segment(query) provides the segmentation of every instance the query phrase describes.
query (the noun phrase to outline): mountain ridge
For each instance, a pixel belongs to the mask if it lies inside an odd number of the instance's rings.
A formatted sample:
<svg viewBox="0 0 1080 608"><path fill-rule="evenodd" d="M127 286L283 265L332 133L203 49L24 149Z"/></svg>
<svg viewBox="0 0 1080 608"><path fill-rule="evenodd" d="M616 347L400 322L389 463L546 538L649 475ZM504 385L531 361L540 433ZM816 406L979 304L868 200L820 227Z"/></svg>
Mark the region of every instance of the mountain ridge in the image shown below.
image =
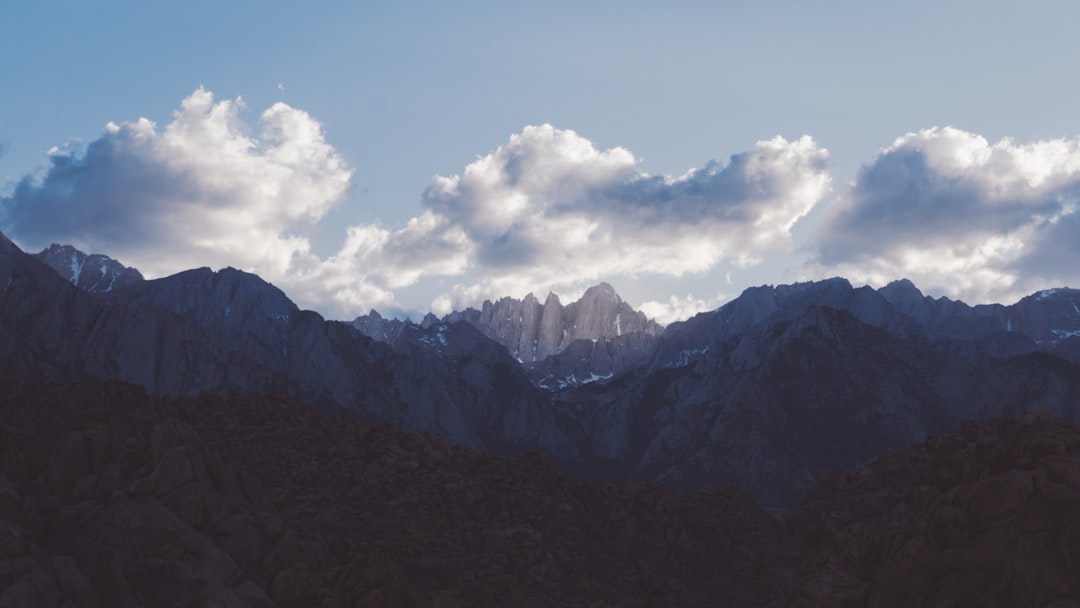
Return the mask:
<svg viewBox="0 0 1080 608"><path fill-rule="evenodd" d="M752 288L721 308L670 326L619 373L597 373L598 351L621 339L632 348L627 332L606 342L573 341L561 359L575 364L558 370L586 381L539 388L536 375L544 366L524 367L509 350L463 319L449 324L431 316L418 325L404 323L391 343L373 340L348 323L326 320L314 312L299 310L283 292L254 275L231 269L198 269L97 294L80 289L4 239L0 243L0 367L27 380L114 379L131 382L160 397L186 397L206 393L257 396L278 393L300 398L323 410L445 436L458 444L499 453L542 451L565 472L610 482L644 481L689 489L739 483L770 509L784 512L809 489L822 469L850 469L888 449L899 449L935 433L953 431L963 420L1022 415L1040 407L1074 422L1080 412L1080 365L1067 357L1075 337L1040 345L1026 335L992 328L969 339L942 333L901 312L878 291L839 279L785 286ZM1043 325L1070 332L1071 290L1030 299L1030 315L1050 314Z"/></svg>
<svg viewBox="0 0 1080 608"><path fill-rule="evenodd" d="M554 390L610 378L637 365L663 331L663 327L623 301L610 284L602 282L587 289L579 299L564 306L556 293L550 291L542 305L532 292L520 300L505 296L495 301L486 300L479 310L472 308L449 313L440 320L429 314L417 325L425 329L437 323L450 324L461 321L471 324L493 340L505 346L530 375L538 387ZM352 325L369 337L392 344L410 322L384 318L375 310L353 320Z"/></svg>
<svg viewBox="0 0 1080 608"><path fill-rule="evenodd" d="M105 255L99 254L86 254L70 245L61 245L54 243L47 248L36 254L35 257L42 261L71 283L91 293L107 292L144 281L144 277L137 269L125 266L119 262Z"/></svg>

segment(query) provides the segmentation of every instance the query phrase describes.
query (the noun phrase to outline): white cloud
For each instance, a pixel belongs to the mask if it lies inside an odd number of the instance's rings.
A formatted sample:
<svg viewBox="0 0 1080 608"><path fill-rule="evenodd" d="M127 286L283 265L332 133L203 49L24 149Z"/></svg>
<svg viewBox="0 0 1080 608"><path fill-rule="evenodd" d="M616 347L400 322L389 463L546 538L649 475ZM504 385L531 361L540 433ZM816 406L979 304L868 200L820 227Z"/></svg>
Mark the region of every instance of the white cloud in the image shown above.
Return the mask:
<svg viewBox="0 0 1080 608"><path fill-rule="evenodd" d="M724 262L747 266L791 247L791 226L821 199L829 189L828 154L807 136L791 142L779 137L758 143L751 151L733 156L727 165L712 162L678 177L649 175L642 170L631 153L621 147L601 151L575 132L546 125L525 128L504 146L468 165L460 176L436 177L424 198L425 208L461 231L475 247L469 258L474 281L460 284L438 300L457 308L475 303L483 297L576 288L585 283L622 276L663 275L676 276L705 272Z"/></svg>
<svg viewBox="0 0 1080 608"><path fill-rule="evenodd" d="M681 298L674 295L670 296L668 302L649 301L642 304L639 308L646 316L662 324L667 325L677 321L685 320L701 312L710 311L717 308L730 298L722 293L709 300L695 298L692 293Z"/></svg>
<svg viewBox="0 0 1080 608"><path fill-rule="evenodd" d="M907 276L923 289L972 302L1007 301L1052 284L1080 283L1080 272L1065 253L1079 253L1080 140L1050 140L1021 145L1006 138L992 145L981 136L953 128L934 128L904 135L861 170L853 185L827 210L819 228L814 266L823 274L838 274L877 285Z"/></svg>
<svg viewBox="0 0 1080 608"><path fill-rule="evenodd" d="M332 207L347 199L352 170L325 138L321 125L307 113L278 102L260 114L253 125L245 121L243 99L217 101L202 87L186 98L163 129L147 119L108 125L82 156L63 146L50 152L50 169L39 179L27 177L1 203L5 232L32 250L56 241L113 256L155 277L198 266L233 266L254 272L284 288L299 304L345 319L373 308L400 313L395 293L429 277L452 277L454 282L431 306L439 311L477 304L485 298L552 290L568 293L600 280L653 275L676 276L707 271L721 264L752 265L771 254L791 250L791 227L829 191L828 153L809 138L764 140L724 164L712 162L679 176L649 176L630 152L619 147L601 151L581 135L547 125L528 127L493 152L469 164L460 175L435 177L423 198L421 212L399 229L372 223L344 228L340 251L324 259L314 254L306 236Z"/></svg>
<svg viewBox="0 0 1080 608"><path fill-rule="evenodd" d="M201 88L185 99L163 131L145 117L133 123L107 124L103 135L89 145L83 158L61 149L51 152L51 166L39 184L25 179L3 203L8 212L6 228L21 242L31 247L43 247L53 240L96 251L104 251L136 264L149 276L158 276L201 265L221 266L230 265L258 272L271 280L287 275L297 257L309 256L309 242L291 231L314 223L345 196L352 170L324 139L320 125L308 114L278 102L260 115L257 135L240 119L241 99L215 102L211 93Z"/></svg>

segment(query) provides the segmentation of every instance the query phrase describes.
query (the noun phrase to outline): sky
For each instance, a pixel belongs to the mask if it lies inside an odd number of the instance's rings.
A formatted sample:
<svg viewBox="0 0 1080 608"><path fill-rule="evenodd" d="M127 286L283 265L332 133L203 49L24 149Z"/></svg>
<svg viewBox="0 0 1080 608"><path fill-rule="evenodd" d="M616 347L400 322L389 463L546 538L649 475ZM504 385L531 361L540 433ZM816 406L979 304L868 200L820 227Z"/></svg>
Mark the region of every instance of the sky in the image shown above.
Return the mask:
<svg viewBox="0 0 1080 608"><path fill-rule="evenodd" d="M664 323L717 307L750 286L843 276L876 287L906 276L926 293L973 303L1010 302L1042 288L1080 285L1080 114L1077 110L1080 4L1073 2L639 2L458 3L323 2L310 6L280 2L11 2L0 4L0 228L31 253L56 242L111 256L153 278L195 267L235 267L261 274L302 306L344 320L374 309L394 317L444 313L500 297L555 291L567 302L600 280L611 283L624 299Z"/></svg>

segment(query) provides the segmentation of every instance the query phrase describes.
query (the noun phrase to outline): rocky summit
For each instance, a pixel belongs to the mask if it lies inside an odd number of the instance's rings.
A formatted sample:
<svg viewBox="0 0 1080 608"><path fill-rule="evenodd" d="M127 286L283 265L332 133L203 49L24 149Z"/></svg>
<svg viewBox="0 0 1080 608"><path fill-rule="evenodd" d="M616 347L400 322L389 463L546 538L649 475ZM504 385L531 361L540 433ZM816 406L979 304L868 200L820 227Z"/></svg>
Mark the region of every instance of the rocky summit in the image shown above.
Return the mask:
<svg viewBox="0 0 1080 608"><path fill-rule="evenodd" d="M450 313L440 320L429 314L417 325L426 329L437 323L448 324L465 322L479 329L484 335L507 348L511 355L525 368L535 384L543 389L556 390L609 379L640 364L664 328L623 301L610 284L601 283L586 290L580 299L564 306L556 294L550 292L542 304L531 292L521 300L505 297L493 302L486 300L479 310L471 308ZM392 344L410 322L384 318L375 310L355 319L351 324L360 332L377 340Z"/></svg>
<svg viewBox="0 0 1080 608"><path fill-rule="evenodd" d="M40 260L74 285L90 293L107 292L143 281L143 275L136 269L127 267L107 256L99 254L88 255L69 245L54 244L34 255Z"/></svg>
<svg viewBox="0 0 1080 608"><path fill-rule="evenodd" d="M663 328L623 301L609 284L602 283L587 289L580 299L564 306L557 295L549 293L542 305L531 293L521 300L506 297L493 302L486 300L480 310L470 309L448 315L444 320L448 322L463 320L472 324L496 341L507 346L513 356L524 362L536 362L563 351L577 340L608 340L625 334L642 333L651 336L659 335Z"/></svg>

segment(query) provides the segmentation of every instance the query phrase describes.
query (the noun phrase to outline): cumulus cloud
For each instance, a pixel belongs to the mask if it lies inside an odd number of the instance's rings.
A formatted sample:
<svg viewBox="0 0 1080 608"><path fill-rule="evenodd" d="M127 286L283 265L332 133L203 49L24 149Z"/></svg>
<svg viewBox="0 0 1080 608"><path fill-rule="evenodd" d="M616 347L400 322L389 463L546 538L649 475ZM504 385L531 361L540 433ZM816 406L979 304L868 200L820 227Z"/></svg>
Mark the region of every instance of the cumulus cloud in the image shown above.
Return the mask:
<svg viewBox="0 0 1080 608"><path fill-rule="evenodd" d="M829 190L828 153L806 136L791 142L779 137L759 143L750 151L732 156L727 164L712 162L679 176L654 176L643 171L630 151L619 147L602 151L577 133L544 125L525 128L505 145L467 166L461 175L435 178L423 197L426 211L446 220L445 225L459 231L473 247L467 259L478 280L458 285L439 299L439 306L460 308L486 296L546 291L619 276L635 277L650 274L676 276L707 271L721 263L752 266L765 256L791 248L791 229Z"/></svg>
<svg viewBox="0 0 1080 608"><path fill-rule="evenodd" d="M50 166L40 182L28 177L17 185L12 195L0 201L6 212L6 229L23 244L36 249L58 241L132 260L148 275L162 275L198 265L235 266L267 274L271 279L287 275L297 257L309 256L309 242L291 231L297 226L316 222L346 194L351 172L341 157L324 139L320 124L306 113L278 102L260 115L256 134L240 119L241 100L214 101L212 94L201 87L185 100L162 131L145 117L133 123L107 124L103 136L89 144L84 155L58 148L50 152Z"/></svg>
<svg viewBox="0 0 1080 608"><path fill-rule="evenodd" d="M646 316L662 324L666 325L687 319L699 313L714 310L730 298L724 294L719 294L714 298L708 300L696 298L689 292L685 297L681 298L672 294L666 302L652 300L643 303L639 308Z"/></svg>
<svg viewBox="0 0 1080 608"><path fill-rule="evenodd" d="M750 150L677 176L649 175L627 149L600 150L579 134L547 125L528 127L492 152L467 165L460 175L435 177L421 199L418 214L399 228L368 223L344 228L340 250L326 258L315 255L305 235L347 197L352 169L326 140L320 123L307 113L278 102L248 123L243 100L218 100L202 87L183 101L164 128L146 119L109 125L84 151L61 146L50 152L50 165L41 177L26 177L0 203L2 229L30 250L58 242L112 255L154 277L197 266L234 266L257 273L282 287L301 304L345 319L373 308L401 313L396 293L429 277L453 281L431 305L438 313L477 304L485 298L555 290L566 294L600 280L649 275L679 276L707 271L723 264L750 266L773 253L791 250L791 227L829 191L828 154L808 137L760 141ZM689 299L656 305L661 316L692 309L698 303Z"/></svg>
<svg viewBox="0 0 1080 608"><path fill-rule="evenodd" d="M974 302L1007 301L1052 284L1080 283L1080 272L1067 256L1077 254L1080 234L1080 140L1045 140L1022 145L1007 138L993 144L978 135L953 128L932 128L902 136L860 171L855 181L826 212L819 227L814 266L827 273L837 273L877 285L902 276L910 278L923 289Z"/></svg>

